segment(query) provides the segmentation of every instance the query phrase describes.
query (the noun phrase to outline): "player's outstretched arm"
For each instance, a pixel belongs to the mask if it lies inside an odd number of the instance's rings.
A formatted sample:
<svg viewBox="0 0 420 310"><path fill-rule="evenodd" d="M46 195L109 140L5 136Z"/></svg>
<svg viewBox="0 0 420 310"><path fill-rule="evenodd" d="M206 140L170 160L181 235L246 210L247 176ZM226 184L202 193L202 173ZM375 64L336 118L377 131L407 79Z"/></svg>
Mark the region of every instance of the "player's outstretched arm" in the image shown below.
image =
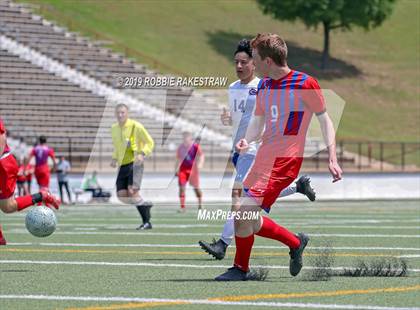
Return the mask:
<svg viewBox="0 0 420 310"><path fill-rule="evenodd" d="M318 118L323 136L324 141L328 149L329 159L329 170L333 177L333 182L336 182L342 179L342 170L338 163L336 154L335 131L331 120L327 112L318 115Z"/></svg>

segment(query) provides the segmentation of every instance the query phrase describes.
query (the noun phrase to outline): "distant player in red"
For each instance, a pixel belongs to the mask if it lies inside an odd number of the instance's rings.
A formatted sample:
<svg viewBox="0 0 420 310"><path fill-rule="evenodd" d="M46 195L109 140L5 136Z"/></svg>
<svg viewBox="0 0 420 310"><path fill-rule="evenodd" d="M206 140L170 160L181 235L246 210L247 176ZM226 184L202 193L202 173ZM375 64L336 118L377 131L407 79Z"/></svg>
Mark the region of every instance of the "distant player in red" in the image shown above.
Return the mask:
<svg viewBox="0 0 420 310"><path fill-rule="evenodd" d="M18 196L28 195L29 193L27 187L27 182L26 169L26 165L25 165L23 160L19 160L18 163L17 185L18 189Z"/></svg>
<svg viewBox="0 0 420 310"><path fill-rule="evenodd" d="M39 144L33 148L31 152L28 161L29 163L34 156L35 160L35 169L34 174L40 189L48 190L50 181L50 168L48 164L48 158L51 158L53 162L53 172L56 167L56 160L54 150L46 144L47 140L45 136L39 136Z"/></svg>
<svg viewBox="0 0 420 310"><path fill-rule="evenodd" d="M274 34L260 34L251 41L252 54L256 69L263 78L258 86L255 112L244 139L239 140L236 147L240 153L248 149L250 143L262 137L262 143L257 152L255 160L243 184L245 195L242 200L240 209L241 213L248 212L260 212L261 208L268 212L282 190L289 186L298 175L302 164L307 130L313 114L317 116L325 142L328 148L329 160L329 170L333 177L333 183L341 179L342 171L337 161L335 143L335 131L331 120L326 110L325 101L317 81L312 77L304 73L290 69L287 64L287 46L283 39ZM249 220L245 215L241 218L235 218L235 230L236 252L233 267L223 274L215 278L219 281L238 281L258 279L258 275L249 270L249 262L255 235L279 241L290 247L290 259L289 270L291 275L295 276L300 272L303 263L302 254L309 240L308 236L304 233L294 234L276 223L268 217L260 215L258 219Z"/></svg>
<svg viewBox="0 0 420 310"><path fill-rule="evenodd" d="M190 132L183 132L183 143L178 147L176 156L177 158L175 169L177 169L176 175L178 176L179 192L181 207L180 212L185 212L185 194L186 184L189 182L193 187L198 200L200 210L202 207L202 192L199 183L199 171L203 166L205 158L198 141L194 141Z"/></svg>
<svg viewBox="0 0 420 310"><path fill-rule="evenodd" d="M26 182L27 186L28 194L32 194L31 193L32 177L34 173L34 167L32 164L28 163L25 166ZM25 160L24 158L24 162L27 162L26 158Z"/></svg>
<svg viewBox="0 0 420 310"><path fill-rule="evenodd" d="M33 195L28 195L16 198L14 198L14 194L16 186L18 171L18 165L7 144L6 130L2 120L0 118L0 209L5 213L13 213L24 209L35 204L43 202L48 206L58 209L59 205L59 200L52 195L48 191L42 190L38 193ZM6 245L6 241L4 237L0 226L0 245Z"/></svg>

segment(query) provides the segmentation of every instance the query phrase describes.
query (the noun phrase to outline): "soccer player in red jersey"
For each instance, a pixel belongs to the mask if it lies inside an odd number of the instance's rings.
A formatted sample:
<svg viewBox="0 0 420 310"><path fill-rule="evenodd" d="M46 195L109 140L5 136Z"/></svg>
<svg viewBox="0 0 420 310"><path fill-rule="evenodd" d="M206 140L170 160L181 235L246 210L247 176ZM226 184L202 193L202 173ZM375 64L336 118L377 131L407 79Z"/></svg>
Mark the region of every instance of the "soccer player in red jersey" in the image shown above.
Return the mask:
<svg viewBox="0 0 420 310"><path fill-rule="evenodd" d="M199 183L199 171L203 166L205 157L198 142L193 140L191 132L183 132L183 143L178 147L176 155L177 159L175 168L177 169L176 175L178 176L179 192L181 207L180 212L185 212L185 194L186 184L189 182L193 187L199 203L199 209L202 209L202 192Z"/></svg>
<svg viewBox="0 0 420 310"><path fill-rule="evenodd" d="M46 144L47 140L45 136L39 136L39 144L33 148L29 156L27 163L29 163L34 156L35 158L35 167L34 174L40 189L48 190L50 181L50 169L48 163L49 156L53 162L53 167L52 171L54 171L56 167L56 160L54 150Z"/></svg>
<svg viewBox="0 0 420 310"><path fill-rule="evenodd" d="M59 200L52 195L48 191L42 190L38 193L33 195L28 195L16 198L14 198L14 194L16 186L18 170L18 166L16 160L10 151L10 149L7 144L6 130L2 120L0 118L0 209L5 213L13 213L24 209L35 204L43 202L49 207L59 208ZM6 245L6 241L0 228L0 245Z"/></svg>
<svg viewBox="0 0 420 310"><path fill-rule="evenodd" d="M341 179L342 171L337 161L335 142L335 133L332 122L326 110L325 101L317 81L312 77L304 73L290 69L287 64L287 46L283 39L274 34L259 34L251 41L252 53L256 69L263 78L258 86L255 112L244 138L237 143L236 148L241 152L247 151L250 143L262 137L262 142L257 152L255 161L243 183L245 195L242 199L240 210L242 215L246 212L259 212L262 208L268 212L282 190L292 183L298 174L302 163L307 130L313 114L317 116L325 142L328 148L329 162L329 170L335 183ZM279 241L290 247L290 261L289 270L292 276L296 276L302 268L302 257L303 251L310 238L304 233L294 234L265 216L260 216L256 219L248 220L248 214L235 219L235 230L236 252L233 267L223 274L215 278L219 281L239 281L257 279L257 275L249 270L249 261L255 235Z"/></svg>

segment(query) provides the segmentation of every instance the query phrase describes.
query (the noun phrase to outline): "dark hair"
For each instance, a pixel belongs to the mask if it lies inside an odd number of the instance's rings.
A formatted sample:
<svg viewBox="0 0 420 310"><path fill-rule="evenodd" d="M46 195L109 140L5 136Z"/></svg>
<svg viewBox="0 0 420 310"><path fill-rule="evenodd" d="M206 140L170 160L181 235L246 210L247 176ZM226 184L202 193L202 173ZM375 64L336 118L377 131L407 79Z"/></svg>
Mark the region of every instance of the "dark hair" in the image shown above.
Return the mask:
<svg viewBox="0 0 420 310"><path fill-rule="evenodd" d="M252 57L252 49L250 44L250 40L244 39L242 39L238 44L235 52L234 53L235 56L237 53L244 52L251 57Z"/></svg>
<svg viewBox="0 0 420 310"><path fill-rule="evenodd" d="M39 139L39 143L41 144L45 144L47 142L47 138L44 136L40 136Z"/></svg>

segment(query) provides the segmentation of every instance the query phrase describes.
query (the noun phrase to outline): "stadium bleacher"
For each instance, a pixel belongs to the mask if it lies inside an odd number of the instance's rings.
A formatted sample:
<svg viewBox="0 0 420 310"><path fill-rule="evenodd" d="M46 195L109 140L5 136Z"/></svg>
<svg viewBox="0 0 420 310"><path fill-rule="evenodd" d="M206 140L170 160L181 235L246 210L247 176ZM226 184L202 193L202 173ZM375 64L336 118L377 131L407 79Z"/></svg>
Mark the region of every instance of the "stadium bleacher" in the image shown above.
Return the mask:
<svg viewBox="0 0 420 310"><path fill-rule="evenodd" d="M109 125L114 121L113 111L104 98L93 93L21 58L5 50L0 50L0 114L15 137L22 136L28 141L34 141L38 135L46 135L51 145L56 148L59 155L71 156L74 166L84 169L87 159L95 157L99 151L92 152L94 146L100 142L101 161L111 157L112 147L109 134ZM0 34L9 38L111 87L115 86L116 78L122 76L154 74L144 66L136 64L90 40L69 32L30 12L27 7L8 0L0 0ZM195 124L206 124L207 128L228 137L231 129L220 125L219 117L220 107L211 94L184 88L168 89L163 100L162 93L155 89L121 90L126 94L157 108ZM174 146L180 143L182 130L173 128L169 123L162 124L138 111L132 111L132 117L142 122L155 139L156 147L153 157L153 168L172 169ZM220 159L222 170L225 166L227 149L218 147L217 142L203 139L202 144L204 151L211 155L211 163L207 162L207 167L213 169ZM166 140L164 134L170 134L170 139Z"/></svg>

